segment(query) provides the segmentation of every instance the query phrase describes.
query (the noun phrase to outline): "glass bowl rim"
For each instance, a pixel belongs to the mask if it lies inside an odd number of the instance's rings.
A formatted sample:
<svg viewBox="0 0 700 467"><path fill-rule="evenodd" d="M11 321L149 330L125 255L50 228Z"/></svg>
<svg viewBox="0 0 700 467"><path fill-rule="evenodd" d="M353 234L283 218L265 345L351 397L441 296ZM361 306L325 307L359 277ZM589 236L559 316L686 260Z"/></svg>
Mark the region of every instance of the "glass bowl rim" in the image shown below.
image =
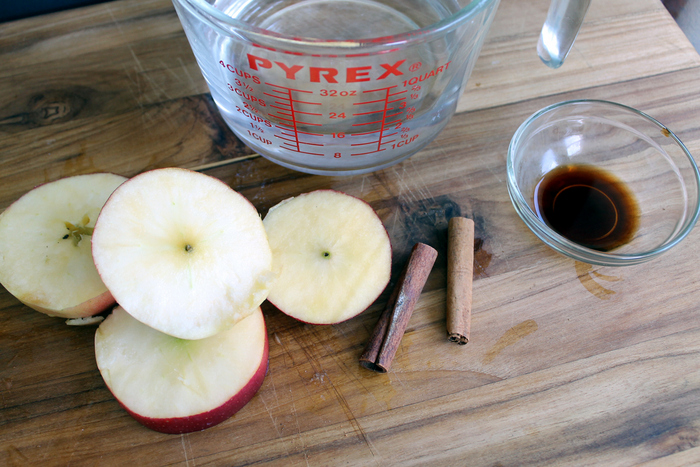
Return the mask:
<svg viewBox="0 0 700 467"><path fill-rule="evenodd" d="M693 157L685 145L668 127L646 113L626 105L606 100L588 99L575 99L564 101L544 107L531 115L521 124L512 137L508 147L506 164L508 192L515 210L531 231L548 246L558 252L579 261L605 266L622 266L638 264L654 258L675 246L687 236L696 224L700 215L700 172ZM659 246L650 250L631 254L624 254L594 250L580 245L555 232L536 215L524 197L517 182L514 166L514 155L516 147L529 127L542 116L562 107L581 104L592 104L596 106L612 107L637 116L655 125L668 136L672 138L686 157L693 171L696 192L695 207L689 219L685 221L683 228Z"/></svg>

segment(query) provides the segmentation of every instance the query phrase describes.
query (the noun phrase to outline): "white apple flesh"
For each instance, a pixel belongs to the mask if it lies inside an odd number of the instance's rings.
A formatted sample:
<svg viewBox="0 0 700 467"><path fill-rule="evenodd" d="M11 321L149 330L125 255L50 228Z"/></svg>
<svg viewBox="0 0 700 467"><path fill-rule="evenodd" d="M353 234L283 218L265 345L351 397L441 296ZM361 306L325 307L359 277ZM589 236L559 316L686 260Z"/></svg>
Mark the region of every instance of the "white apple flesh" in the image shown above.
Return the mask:
<svg viewBox="0 0 700 467"><path fill-rule="evenodd" d="M183 340L157 331L137 321L118 306L100 325L95 334L95 351L97 366L109 390L130 415L146 427L164 433L183 433L199 431L225 421L249 402L262 385L268 366L268 342L263 314L259 308L227 331L199 340Z"/></svg>
<svg viewBox="0 0 700 467"><path fill-rule="evenodd" d="M114 304L114 299L101 280L92 260L90 235L101 208L111 194L126 178L115 174L99 173L68 177L36 187L17 200L0 215L0 281L9 292L26 305L47 315L68 318L80 318L94 315L103 311Z"/></svg>
<svg viewBox="0 0 700 467"><path fill-rule="evenodd" d="M105 204L96 223L92 239L94 262L103 281L118 303L136 319L164 333L184 339L203 339L230 328L254 311L266 298L272 282L271 252L260 216L251 203L220 180L193 171L176 168L155 169L133 177L117 189Z"/></svg>
<svg viewBox="0 0 700 467"><path fill-rule="evenodd" d="M359 199L343 193L331 190L319 190L288 199L271 208L264 220L270 245L273 251L273 269L278 278L267 299L284 313L304 322L315 324L331 324L341 322L360 314L376 300L390 280L392 253L390 239L380 219L370 205Z"/></svg>

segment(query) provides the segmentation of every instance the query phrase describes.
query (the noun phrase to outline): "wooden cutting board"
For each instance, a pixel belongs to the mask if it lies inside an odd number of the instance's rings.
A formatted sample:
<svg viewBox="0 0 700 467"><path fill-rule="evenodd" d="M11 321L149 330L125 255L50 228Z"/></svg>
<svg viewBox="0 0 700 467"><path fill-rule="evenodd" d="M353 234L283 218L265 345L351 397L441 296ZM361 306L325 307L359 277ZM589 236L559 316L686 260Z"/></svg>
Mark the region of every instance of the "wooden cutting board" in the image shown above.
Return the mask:
<svg viewBox="0 0 700 467"><path fill-rule="evenodd" d="M517 217L505 188L505 156L510 138L522 121L541 107L570 98L610 99L646 111L670 127L696 156L700 151L700 58L658 0L619 0L593 3L573 51L562 69L550 70L540 63L534 48L549 2L503 0L456 115L435 141L406 162L371 174L340 178L306 175L274 165L244 147L226 127L214 107L172 6L167 0L121 0L0 25L0 210L37 184L73 174L110 171L129 176L166 165L195 168L222 180L248 198L262 214L282 199L320 188L336 189L364 199L380 214L395 247L393 283L416 241L433 245L440 253L388 374L377 374L360 367L357 360L387 299L388 290L361 316L334 326L301 324L265 304L270 350L270 370L258 395L233 418L211 429L186 435L164 435L143 428L129 417L107 390L94 363L94 327L71 327L31 310L0 289L0 464L5 465L428 465L679 465L700 462L700 287L698 231L661 258L648 264L620 269L588 266L560 256L539 242ZM446 226L450 217L469 216L477 223L471 343L464 347L447 342L445 335Z"/></svg>

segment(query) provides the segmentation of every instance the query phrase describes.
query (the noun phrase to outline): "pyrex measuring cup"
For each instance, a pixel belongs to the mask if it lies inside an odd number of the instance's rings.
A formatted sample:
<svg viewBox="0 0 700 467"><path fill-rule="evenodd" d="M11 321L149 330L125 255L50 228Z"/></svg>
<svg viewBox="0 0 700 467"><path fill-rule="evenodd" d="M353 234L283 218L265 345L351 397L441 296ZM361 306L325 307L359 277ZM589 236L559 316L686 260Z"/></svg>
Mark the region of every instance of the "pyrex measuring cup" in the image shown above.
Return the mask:
<svg viewBox="0 0 700 467"><path fill-rule="evenodd" d="M281 165L305 172L329 175L363 173L392 165L423 148L443 129L454 112L465 83L470 74L500 0L174 0L174 5L212 96L227 123L239 138L263 156Z"/></svg>

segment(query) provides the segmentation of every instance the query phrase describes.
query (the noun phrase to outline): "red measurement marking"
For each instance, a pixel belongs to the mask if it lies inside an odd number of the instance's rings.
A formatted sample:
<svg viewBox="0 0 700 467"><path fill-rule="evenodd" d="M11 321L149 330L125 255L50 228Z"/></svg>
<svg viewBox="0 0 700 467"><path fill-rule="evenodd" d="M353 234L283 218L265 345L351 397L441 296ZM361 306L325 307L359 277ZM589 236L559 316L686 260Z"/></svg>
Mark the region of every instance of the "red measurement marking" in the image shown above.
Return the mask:
<svg viewBox="0 0 700 467"><path fill-rule="evenodd" d="M351 146L360 146L374 144L378 143L375 141L369 141L371 142L357 143L351 144ZM379 145L384 145L389 144L396 141L395 138L394 140L386 141L383 142ZM356 155L358 154L354 154L352 155ZM386 134L385 137L387 137Z"/></svg>
<svg viewBox="0 0 700 467"><path fill-rule="evenodd" d="M267 82L265 84L270 86L276 88L282 89L287 91L291 91L314 94L313 93L313 91L311 91L300 89L292 88L278 85Z"/></svg>
<svg viewBox="0 0 700 467"><path fill-rule="evenodd" d="M324 156L324 154L322 153L317 153L299 150L294 148L295 147L285 147L285 149L295 152L303 154L313 155L320 156Z"/></svg>
<svg viewBox="0 0 700 467"><path fill-rule="evenodd" d="M286 95L287 93L287 91L280 90L276 89L272 89L271 92L274 92L282 95ZM269 93L268 95L270 95Z"/></svg>
<svg viewBox="0 0 700 467"><path fill-rule="evenodd" d="M295 99L288 98L288 97L273 95L269 93L264 92L263 94L274 98L284 98L287 102L276 100L274 101L276 104L283 105L290 105L286 102L293 103L307 104L310 105L323 105L319 102L312 102Z"/></svg>
<svg viewBox="0 0 700 467"><path fill-rule="evenodd" d="M381 113L385 110L380 110L372 111L368 112L354 113L351 115L356 116L368 115L377 113Z"/></svg>
<svg viewBox="0 0 700 467"><path fill-rule="evenodd" d="M383 119L379 119L381 120L378 120L367 122L352 124L352 126L359 126L370 125L383 122Z"/></svg>
<svg viewBox="0 0 700 467"><path fill-rule="evenodd" d="M301 125L322 126L322 124L316 123L307 122L299 120L296 119L294 115L291 115L292 118L285 118L279 115L273 114L271 112L270 116L272 116L281 120L292 122L292 126L296 132L297 130L296 126Z"/></svg>
<svg viewBox="0 0 700 467"><path fill-rule="evenodd" d="M383 104L381 109L370 111L353 113L353 116L370 115L378 115L379 119L367 122L353 124L352 126L356 127L379 124L381 128L375 131L360 133L356 133L353 135L369 135L376 134L378 139L368 142L350 144L353 146L365 146L376 145L376 149L372 151L360 153L354 153L350 156L366 155L386 150L383 146L396 141L387 139L397 134L393 125L400 122L400 119L391 121L391 119L403 114L403 110L396 110L391 104L405 100L406 96L398 98L391 99L408 91L404 90L393 92L397 86L390 86L390 87L374 89L363 91L363 94L374 93L384 93L383 98L355 103L353 105ZM387 131L394 131L390 134L384 133Z"/></svg>
<svg viewBox="0 0 700 467"><path fill-rule="evenodd" d="M372 154L386 150L382 148L380 149L362 153L356 153L350 155L352 156L358 156Z"/></svg>
<svg viewBox="0 0 700 467"><path fill-rule="evenodd" d="M386 100L384 99L379 99L377 100L369 101L365 101L361 102L353 103L353 105L361 105L375 103L383 102ZM370 91L366 91L364 92L368 92Z"/></svg>
<svg viewBox="0 0 700 467"><path fill-rule="evenodd" d="M292 139L284 138L278 135L273 135L276 137L285 141L287 141L292 142L296 144L296 139ZM307 142L303 143L303 144L315 146L323 146L323 144L317 143L312 143Z"/></svg>
<svg viewBox="0 0 700 467"><path fill-rule="evenodd" d="M350 136L364 136L378 133L382 130L375 130L373 131L357 133L351 133Z"/></svg>
<svg viewBox="0 0 700 467"><path fill-rule="evenodd" d="M305 94L314 94L311 91L273 84L266 81L265 85L270 86L264 94L273 98L274 102L270 107L276 110L269 115L276 119L275 126L280 132L274 136L282 141L280 147L293 152L312 155L323 156L324 154L306 150L310 147L320 147L324 145L316 142L305 141L305 136L323 136L323 134L300 130L301 126L319 127L323 124L298 118L301 116L320 117L324 115L319 112L313 112L302 110L298 106L305 105L321 106L320 102L307 101L299 97Z"/></svg>
<svg viewBox="0 0 700 467"><path fill-rule="evenodd" d="M322 116L323 114L322 113L318 113L299 111L297 110L293 113L297 114L309 115L314 116ZM284 112L280 110L281 111L279 111L275 113L285 115L289 116L292 116L292 113L284 111ZM311 123L310 123L312 125L316 125ZM269 114L272 115L274 114Z"/></svg>
<svg viewBox="0 0 700 467"><path fill-rule="evenodd" d="M320 113L308 112L302 111L298 111L298 109L295 113L299 114L317 116L321 116L324 114Z"/></svg>
<svg viewBox="0 0 700 467"><path fill-rule="evenodd" d="M292 127L281 122L276 122L276 127L281 129L284 130L290 131L294 131L293 127ZM297 132L298 134L302 134L314 136L324 136L323 134L319 133L307 132L298 130ZM294 136L294 134L290 134L289 136Z"/></svg>

